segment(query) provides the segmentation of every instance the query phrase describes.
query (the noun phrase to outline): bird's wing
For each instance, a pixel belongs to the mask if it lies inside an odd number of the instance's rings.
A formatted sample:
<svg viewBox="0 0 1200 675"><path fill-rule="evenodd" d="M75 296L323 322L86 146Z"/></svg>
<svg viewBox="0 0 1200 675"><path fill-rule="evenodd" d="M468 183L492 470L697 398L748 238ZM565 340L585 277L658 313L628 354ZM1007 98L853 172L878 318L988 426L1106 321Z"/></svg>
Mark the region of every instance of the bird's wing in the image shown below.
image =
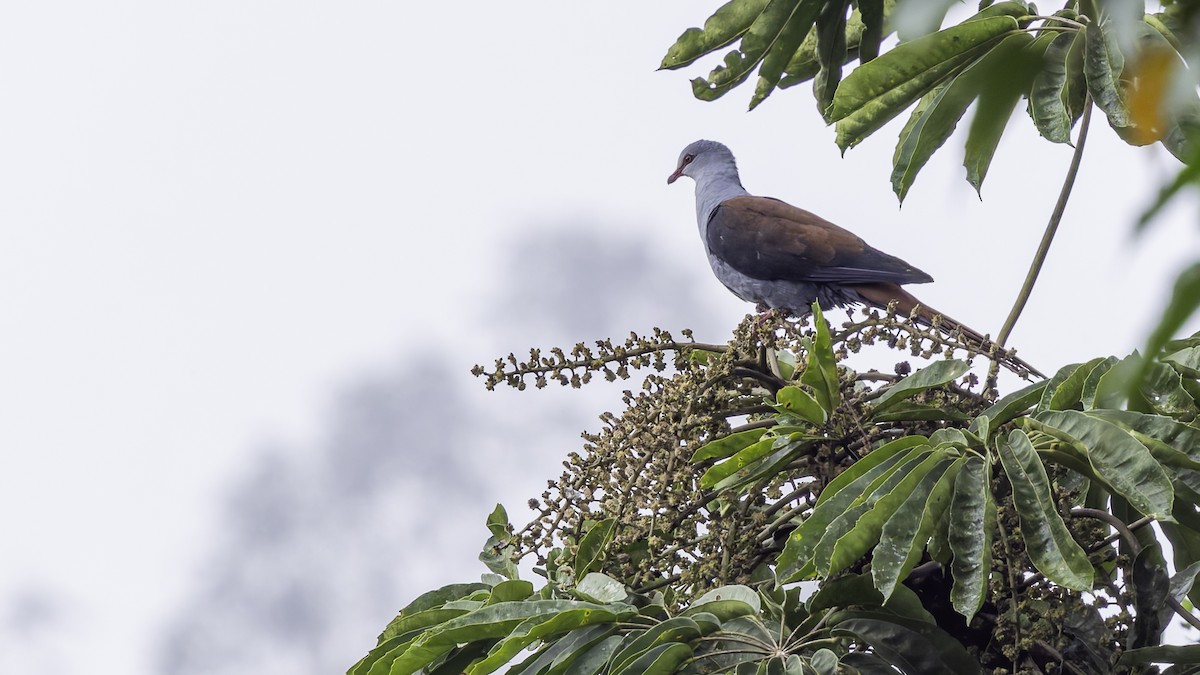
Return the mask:
<svg viewBox="0 0 1200 675"><path fill-rule="evenodd" d="M877 250L852 233L811 213L775 199L744 195L724 201L711 214L708 222L706 243L710 252L739 272L755 279L824 283L869 283L873 282L920 283L932 281L930 276L900 259Z"/></svg>

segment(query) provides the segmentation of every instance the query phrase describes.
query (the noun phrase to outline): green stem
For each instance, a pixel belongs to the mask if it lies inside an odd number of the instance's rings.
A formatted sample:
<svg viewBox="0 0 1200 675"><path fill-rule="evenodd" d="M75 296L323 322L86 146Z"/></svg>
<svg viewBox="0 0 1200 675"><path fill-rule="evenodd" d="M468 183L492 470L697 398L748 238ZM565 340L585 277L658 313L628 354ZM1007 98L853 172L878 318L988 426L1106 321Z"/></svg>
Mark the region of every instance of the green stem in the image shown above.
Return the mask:
<svg viewBox="0 0 1200 675"><path fill-rule="evenodd" d="M1086 102L1074 153L1057 202L1030 267L1023 285L1006 321L996 340L997 345L1004 346L1025 306L1032 292L1033 287L1039 275L1064 212L1077 175L1090 124L1092 105L1090 97Z"/></svg>

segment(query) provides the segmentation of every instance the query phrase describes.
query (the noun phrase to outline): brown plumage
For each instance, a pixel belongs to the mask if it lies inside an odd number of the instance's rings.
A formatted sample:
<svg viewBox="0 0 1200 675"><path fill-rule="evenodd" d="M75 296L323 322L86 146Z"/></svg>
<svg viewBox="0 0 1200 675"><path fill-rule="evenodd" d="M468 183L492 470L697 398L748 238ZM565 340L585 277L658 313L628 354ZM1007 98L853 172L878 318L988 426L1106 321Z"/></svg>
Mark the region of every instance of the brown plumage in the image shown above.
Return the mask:
<svg viewBox="0 0 1200 675"><path fill-rule="evenodd" d="M824 308L860 304L886 308L893 304L898 315L912 315L923 324L938 326L947 333L958 332L985 352L994 346L984 335L926 305L902 288L903 284L932 282L931 276L899 258L875 249L851 232L809 212L776 199L750 195L741 185L732 153L725 146L712 141L698 141L685 148L668 184L685 175L696 180L697 222L715 276L737 296L758 306L803 316L815 301ZM1004 355L1001 362L1040 376L1039 372L1015 356Z"/></svg>

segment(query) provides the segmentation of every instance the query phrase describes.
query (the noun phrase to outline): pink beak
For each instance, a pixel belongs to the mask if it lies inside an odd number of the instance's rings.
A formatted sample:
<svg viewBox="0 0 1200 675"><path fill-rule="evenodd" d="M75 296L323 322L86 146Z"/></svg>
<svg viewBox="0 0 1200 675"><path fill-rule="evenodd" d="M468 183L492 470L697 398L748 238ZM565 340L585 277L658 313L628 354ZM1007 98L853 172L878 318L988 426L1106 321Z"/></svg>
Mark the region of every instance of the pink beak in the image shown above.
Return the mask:
<svg viewBox="0 0 1200 675"><path fill-rule="evenodd" d="M671 184L683 175L683 171L686 164L679 166L675 172L670 175L667 179L667 184Z"/></svg>

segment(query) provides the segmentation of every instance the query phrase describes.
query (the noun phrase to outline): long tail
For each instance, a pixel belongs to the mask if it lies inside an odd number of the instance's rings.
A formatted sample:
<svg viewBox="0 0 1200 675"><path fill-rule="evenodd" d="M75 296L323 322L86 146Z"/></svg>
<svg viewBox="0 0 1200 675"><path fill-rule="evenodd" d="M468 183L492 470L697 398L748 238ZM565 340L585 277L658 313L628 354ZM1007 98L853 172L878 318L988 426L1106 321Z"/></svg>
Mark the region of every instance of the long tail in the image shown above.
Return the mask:
<svg viewBox="0 0 1200 675"><path fill-rule="evenodd" d="M935 317L940 317L939 326L946 333L958 331L968 340L986 352L995 348L995 343L979 332L922 302L897 284L892 283L855 284L854 289L866 302L886 309L894 300L897 315L912 315L915 308L915 317L922 323L933 326ZM1012 369L1027 371L1036 377L1045 378L1043 374L1031 365L1003 348L998 348L995 353L999 361Z"/></svg>

